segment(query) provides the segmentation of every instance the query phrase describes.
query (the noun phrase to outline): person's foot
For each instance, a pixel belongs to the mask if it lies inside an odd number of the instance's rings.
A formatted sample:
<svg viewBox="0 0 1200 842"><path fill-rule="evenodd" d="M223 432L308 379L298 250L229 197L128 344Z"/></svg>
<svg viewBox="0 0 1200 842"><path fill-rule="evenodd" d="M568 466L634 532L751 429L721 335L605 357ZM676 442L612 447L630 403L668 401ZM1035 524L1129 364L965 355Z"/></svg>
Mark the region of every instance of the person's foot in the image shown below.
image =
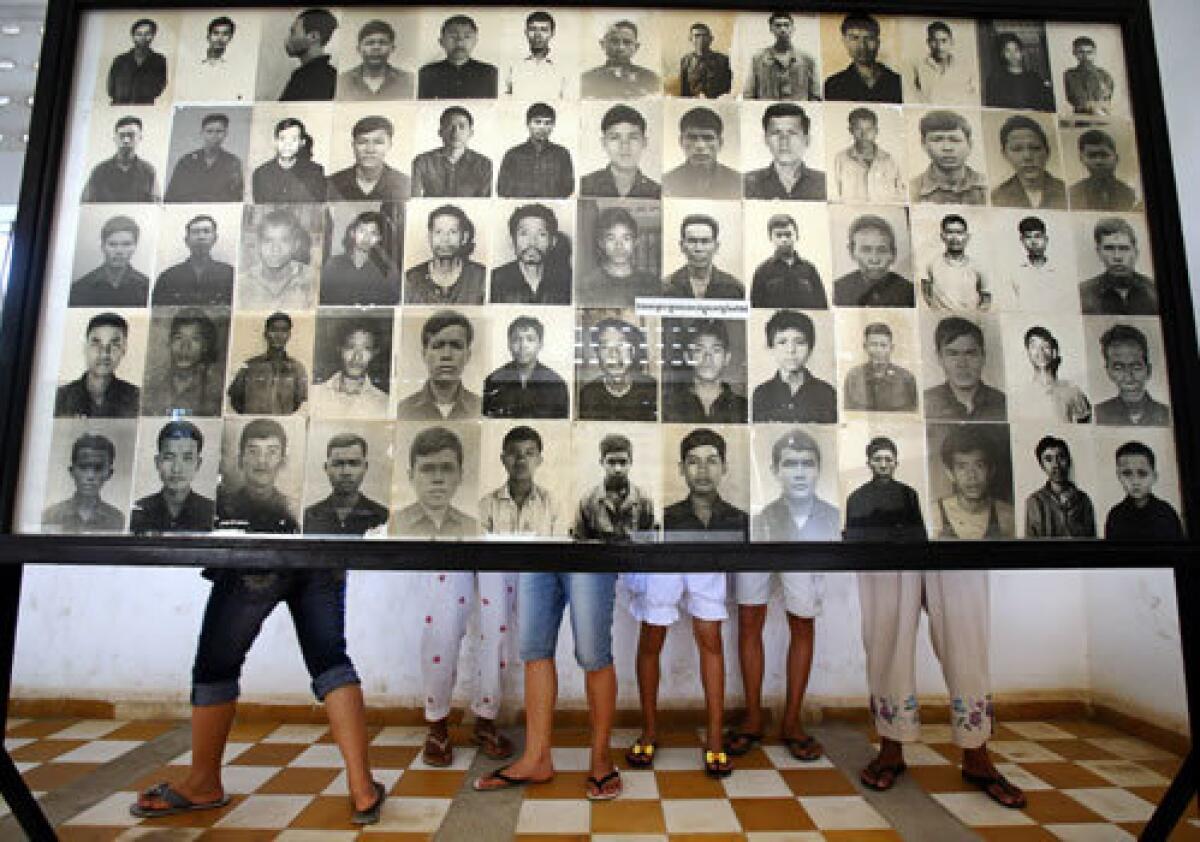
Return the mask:
<svg viewBox="0 0 1200 842"><path fill-rule="evenodd" d="M354 809L357 811L365 811L372 807L379 799L379 789L381 785L378 782L370 781L365 789L360 792L351 792L350 799Z"/></svg>
<svg viewBox="0 0 1200 842"><path fill-rule="evenodd" d="M743 756L763 741L764 733L761 717L755 718L746 717L743 721L729 729L725 734L722 747L729 754L733 756Z"/></svg>
<svg viewBox="0 0 1200 842"><path fill-rule="evenodd" d="M1018 809L1025 807L1027 802L1025 795L1021 789L1007 780L995 767L990 758L985 747L963 751L962 776L965 781L977 787L998 804L1007 808Z"/></svg>
<svg viewBox="0 0 1200 842"><path fill-rule="evenodd" d="M653 767L655 753L657 748L655 736L645 732L634 741L625 754L626 761L632 768L641 769L647 769Z"/></svg>
<svg viewBox="0 0 1200 842"><path fill-rule="evenodd" d="M215 787L192 787L186 781L178 784L162 783L140 793L135 803L130 809L133 815L144 818L171 815L180 812L219 808L229 803L229 799L219 785Z"/></svg>
<svg viewBox="0 0 1200 842"><path fill-rule="evenodd" d="M511 767L503 767L488 774L475 779L472 784L473 789L480 792L487 792L523 786L530 784L540 784L545 783L552 779L553 775L543 778L523 777L513 774Z"/></svg>
<svg viewBox="0 0 1200 842"><path fill-rule="evenodd" d="M423 746L422 755L423 762L427 765L435 767L449 767L453 761L453 750L446 719L431 723Z"/></svg>
<svg viewBox="0 0 1200 842"><path fill-rule="evenodd" d="M513 754L514 748L512 742L504 735L497 730L494 720L480 717L476 720L473 730L471 740L473 744L478 745L484 754L493 759L507 759Z"/></svg>
<svg viewBox="0 0 1200 842"><path fill-rule="evenodd" d="M885 791L894 786L897 780L907 769L904 759L902 743L882 737L879 754L860 772L860 781L869 788L879 791Z"/></svg>
<svg viewBox="0 0 1200 842"><path fill-rule="evenodd" d="M619 770L613 765L608 772L597 772L594 768L586 782L586 797L591 801L611 800L616 799L622 792L623 787Z"/></svg>
<svg viewBox="0 0 1200 842"><path fill-rule="evenodd" d="M815 738L802 732L781 735L781 739L791 756L803 762L815 762L823 756L823 747Z"/></svg>

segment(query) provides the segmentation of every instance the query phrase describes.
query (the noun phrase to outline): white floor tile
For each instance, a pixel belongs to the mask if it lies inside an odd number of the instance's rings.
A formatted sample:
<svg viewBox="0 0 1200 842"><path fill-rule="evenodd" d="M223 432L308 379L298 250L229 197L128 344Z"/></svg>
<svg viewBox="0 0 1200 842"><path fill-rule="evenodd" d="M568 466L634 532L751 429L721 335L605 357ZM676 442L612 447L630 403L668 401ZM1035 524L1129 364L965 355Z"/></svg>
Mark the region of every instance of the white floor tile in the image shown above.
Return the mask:
<svg viewBox="0 0 1200 842"><path fill-rule="evenodd" d="M346 773L343 769L320 794L327 796L348 796L349 792ZM384 785L389 792L400 779L403 773L402 769L373 769L373 778Z"/></svg>
<svg viewBox="0 0 1200 842"><path fill-rule="evenodd" d="M54 759L54 763L105 763L115 759L142 745L142 741L118 740L93 740L59 756Z"/></svg>
<svg viewBox="0 0 1200 842"><path fill-rule="evenodd" d="M668 842L668 836L659 834L591 834L591 842Z"/></svg>
<svg viewBox="0 0 1200 842"><path fill-rule="evenodd" d="M1079 823L1077 824L1054 824L1044 825L1045 829L1064 842L1133 842L1137 837L1114 825L1093 823Z"/></svg>
<svg viewBox="0 0 1200 842"><path fill-rule="evenodd" d="M777 769L809 769L834 768L832 763L825 755L815 761L802 761L792 756L786 747L781 745L763 745L762 750ZM731 758L736 768L738 758Z"/></svg>
<svg viewBox="0 0 1200 842"><path fill-rule="evenodd" d="M1137 761L1138 760L1168 759L1176 756L1170 753L1142 740L1131 737L1117 737L1113 738L1088 738L1088 742L1113 754L1118 758Z"/></svg>
<svg viewBox="0 0 1200 842"><path fill-rule="evenodd" d="M697 746L693 748L677 747L670 747L660 748L656 751L654 759L654 769L664 771L699 770L703 768L701 749ZM736 764L736 758L730 758Z"/></svg>
<svg viewBox="0 0 1200 842"><path fill-rule="evenodd" d="M35 742L34 738L5 737L4 742L4 747L10 753L21 747Z"/></svg>
<svg viewBox="0 0 1200 842"><path fill-rule="evenodd" d="M313 800L311 795L251 795L213 826L217 828L261 829L284 829Z"/></svg>
<svg viewBox="0 0 1200 842"><path fill-rule="evenodd" d="M799 802L820 830L889 829L890 825L862 796L803 796L798 798Z"/></svg>
<svg viewBox="0 0 1200 842"><path fill-rule="evenodd" d="M1004 726L1028 740L1063 740L1078 739L1075 735L1051 723L1045 722L1028 721L1024 722L1003 722Z"/></svg>
<svg viewBox="0 0 1200 842"><path fill-rule="evenodd" d="M470 768L477 752L477 747L454 745L453 750L453 763L447 767L435 767L427 765L419 754L408 767L413 770L455 770L464 771Z"/></svg>
<svg viewBox="0 0 1200 842"><path fill-rule="evenodd" d="M422 746L429 729L419 726L389 726L382 729L371 741L371 745L382 746Z"/></svg>
<svg viewBox="0 0 1200 842"><path fill-rule="evenodd" d="M227 793L233 795L250 795L257 791L261 785L280 772L282 767L268 766L239 766L223 766L222 773L222 781Z"/></svg>
<svg viewBox="0 0 1200 842"><path fill-rule="evenodd" d="M15 718L9 717L5 724L5 731L7 732L15 729L33 720L26 718Z"/></svg>
<svg viewBox="0 0 1200 842"><path fill-rule="evenodd" d="M1083 767L1117 786L1126 787L1153 786L1166 786L1171 783L1165 776L1136 762L1128 760L1095 760L1091 761L1078 761L1078 765Z"/></svg>
<svg viewBox="0 0 1200 842"><path fill-rule="evenodd" d="M328 830L326 829L318 830L288 829L276 836L273 842L354 842L358 837L358 832L353 830L343 831Z"/></svg>
<svg viewBox="0 0 1200 842"><path fill-rule="evenodd" d="M1061 791L1110 822L1132 822L1147 821L1153 813L1154 805L1123 789L1113 787L1105 788L1066 789Z"/></svg>
<svg viewBox="0 0 1200 842"><path fill-rule="evenodd" d="M127 724L125 721L109 720L84 720L45 737L43 739L66 740L94 740L99 739Z"/></svg>
<svg viewBox="0 0 1200 842"><path fill-rule="evenodd" d="M654 771L646 770L642 771L636 770L623 770L621 776L623 788L621 798L623 800L655 800L660 798Z"/></svg>
<svg viewBox="0 0 1200 842"><path fill-rule="evenodd" d="M1051 750L1035 742L1027 740L993 740L988 743L989 749L997 755L1015 763L1035 763L1064 762L1064 758Z"/></svg>
<svg viewBox="0 0 1200 842"><path fill-rule="evenodd" d="M327 725L297 724L284 724L277 728L260 741L266 743L314 743L325 735L329 729Z"/></svg>
<svg viewBox="0 0 1200 842"><path fill-rule="evenodd" d="M963 823L970 827L989 827L1031 825L1035 824L1034 820L1022 811L1004 807L991 800L988 796L981 792L967 793L938 793L931 796Z"/></svg>
<svg viewBox="0 0 1200 842"><path fill-rule="evenodd" d="M1013 784L1026 791L1041 791L1053 789L1051 785L1038 778L1019 765L1010 763L995 763L996 768Z"/></svg>
<svg viewBox="0 0 1200 842"><path fill-rule="evenodd" d="M623 751L629 747L641 734L641 729L637 728L615 728L611 730L610 739L610 748L619 749Z"/></svg>
<svg viewBox="0 0 1200 842"><path fill-rule="evenodd" d="M661 801L667 833L741 833L740 823L729 802L724 799L671 799Z"/></svg>
<svg viewBox="0 0 1200 842"><path fill-rule="evenodd" d="M137 799L136 793L129 791L118 791L84 811L63 823L70 826L88 826L129 827L140 823L141 819L130 815L129 808Z"/></svg>
<svg viewBox="0 0 1200 842"><path fill-rule="evenodd" d="M380 823L364 828L366 834L373 832L399 832L432 833L440 826L451 804L451 798L407 798L391 797L382 806Z"/></svg>
<svg viewBox="0 0 1200 842"><path fill-rule="evenodd" d="M199 838L205 831L200 828L178 828L147 826L143 825L129 828L115 838L114 842L190 842Z"/></svg>
<svg viewBox="0 0 1200 842"><path fill-rule="evenodd" d="M292 767L311 768L343 768L344 762L338 747L334 744L315 744L309 746L288 764Z"/></svg>
<svg viewBox="0 0 1200 842"><path fill-rule="evenodd" d="M590 832L590 803L585 800L563 799L524 800L521 806L516 830L517 834L568 834L572 833L585 834Z"/></svg>
<svg viewBox="0 0 1200 842"><path fill-rule="evenodd" d="M950 761L939 752L922 743L921 742L904 744L904 759L907 765L914 766L940 766L949 765Z"/></svg>
<svg viewBox="0 0 1200 842"><path fill-rule="evenodd" d="M825 837L819 832L813 831L796 831L792 832L753 832L746 834L747 842L823 842Z"/></svg>
<svg viewBox="0 0 1200 842"><path fill-rule="evenodd" d="M794 793L777 770L736 770L730 777L724 778L721 782L729 798L792 798Z"/></svg>
<svg viewBox="0 0 1200 842"><path fill-rule="evenodd" d="M24 762L16 761L14 764L21 775L28 771L41 765L43 765L39 762Z"/></svg>
<svg viewBox="0 0 1200 842"><path fill-rule="evenodd" d="M559 771L588 771L590 767L590 749L585 747L553 747L551 751L552 761L554 768Z"/></svg>
<svg viewBox="0 0 1200 842"><path fill-rule="evenodd" d="M222 764L229 764L241 754L251 747L254 743L240 742L231 742L226 744L222 758ZM190 750L183 753L170 761L168 765L177 766L191 766L192 752Z"/></svg>

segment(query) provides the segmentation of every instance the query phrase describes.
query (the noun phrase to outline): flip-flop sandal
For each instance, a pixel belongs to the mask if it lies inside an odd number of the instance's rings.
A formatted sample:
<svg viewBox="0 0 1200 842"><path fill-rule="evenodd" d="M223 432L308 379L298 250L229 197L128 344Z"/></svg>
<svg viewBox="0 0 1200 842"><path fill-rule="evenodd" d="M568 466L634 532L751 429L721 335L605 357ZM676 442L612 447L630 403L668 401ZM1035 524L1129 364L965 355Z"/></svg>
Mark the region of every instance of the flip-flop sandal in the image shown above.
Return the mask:
<svg viewBox="0 0 1200 842"><path fill-rule="evenodd" d="M386 787L377 781L372 783L376 794L375 802L362 810L354 809L351 818L351 823L358 825L370 825L379 823L381 808L386 798Z"/></svg>
<svg viewBox="0 0 1200 842"><path fill-rule="evenodd" d="M493 759L502 760L511 757L514 751L514 746L508 738L499 732L493 726L489 728L475 728L470 739L471 743L478 746L485 755Z"/></svg>
<svg viewBox="0 0 1200 842"><path fill-rule="evenodd" d="M860 773L860 780L863 785L875 791L885 791L890 790L907 770L906 764L902 761L900 763L888 765L880 763L874 758ZM870 780L865 776L869 773L874 777L874 781Z"/></svg>
<svg viewBox="0 0 1200 842"><path fill-rule="evenodd" d="M656 750L656 742L643 742L639 737L625 753L625 759L631 767L638 769L647 769L653 767L654 757Z"/></svg>
<svg viewBox="0 0 1200 842"><path fill-rule="evenodd" d="M744 732L732 732L726 735L724 742L725 751L732 756L743 756L760 744L763 738L763 733Z"/></svg>
<svg viewBox="0 0 1200 842"><path fill-rule="evenodd" d="M475 779L472 783L472 788L479 792L489 792L512 788L517 788L532 784L540 784L548 782L551 778L541 780L530 778L518 778L507 774L508 767L504 767L486 775ZM488 785L486 781L497 781L496 785Z"/></svg>
<svg viewBox="0 0 1200 842"><path fill-rule="evenodd" d="M964 781L977 787L995 802L1001 806L1011 809L1020 809L1026 806L1027 800L1023 792L997 771L989 775L979 775L962 770L962 777ZM1012 800L1006 801L1005 796Z"/></svg>
<svg viewBox="0 0 1200 842"><path fill-rule="evenodd" d="M813 736L806 736L802 738L784 738L784 743L792 757L803 762L814 762L819 760L823 755L822 745Z"/></svg>
<svg viewBox="0 0 1200 842"><path fill-rule="evenodd" d="M440 768L451 766L453 760L453 754L449 732L440 738L432 731L427 734L422 751L422 760L427 765Z"/></svg>
<svg viewBox="0 0 1200 842"><path fill-rule="evenodd" d="M620 773L615 767L612 771L600 778L590 776L585 780L589 788L586 794L587 799L591 801L606 801L616 799L622 792ZM605 791L605 786L615 779L618 786L610 791Z"/></svg>
<svg viewBox="0 0 1200 842"><path fill-rule="evenodd" d="M709 777L716 778L725 778L731 776L733 772L733 767L729 759L727 752L723 751L715 752L707 749L704 753L704 771Z"/></svg>
<svg viewBox="0 0 1200 842"><path fill-rule="evenodd" d="M164 808L156 808L144 807L136 803L130 806L129 811L132 816L139 818L153 818L169 816L189 812L216 809L229 805L231 797L227 794L211 802L194 802L178 792L166 781L144 791L141 797L158 799L169 805Z"/></svg>

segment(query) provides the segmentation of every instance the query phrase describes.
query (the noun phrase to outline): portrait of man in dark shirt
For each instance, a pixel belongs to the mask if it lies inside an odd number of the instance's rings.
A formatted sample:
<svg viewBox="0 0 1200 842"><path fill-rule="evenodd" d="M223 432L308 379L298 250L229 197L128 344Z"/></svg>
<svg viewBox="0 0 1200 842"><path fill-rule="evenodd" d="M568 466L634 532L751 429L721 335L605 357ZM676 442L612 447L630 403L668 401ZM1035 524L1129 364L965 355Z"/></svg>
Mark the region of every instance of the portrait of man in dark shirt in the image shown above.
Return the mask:
<svg viewBox="0 0 1200 842"><path fill-rule="evenodd" d="M439 43L447 55L445 59L422 66L418 73L417 95L419 99L451 99L496 98L498 91L498 70L494 65L473 59L471 55L478 43L479 29L473 18L465 15L455 15L446 19L441 26Z"/></svg>
<svg viewBox="0 0 1200 842"><path fill-rule="evenodd" d="M687 498L664 507L664 541L710 541L743 542L749 538L749 517L746 512L725 500L720 494L720 484L728 472L727 446L724 438L713 430L701 427L691 430L679 444L680 458L678 469L688 489Z"/></svg>
<svg viewBox="0 0 1200 842"><path fill-rule="evenodd" d="M427 223L431 259L410 268L404 275L403 300L405 304L484 304L486 270L482 264L470 259L476 243L476 230L473 222L462 209L452 205L443 205L430 212Z"/></svg>
<svg viewBox="0 0 1200 842"><path fill-rule="evenodd" d="M713 99L730 93L732 85L732 73L728 56L712 49L714 38L711 28L704 22L695 22L689 29L689 37L694 49L682 57L680 63L680 96Z"/></svg>
<svg viewBox="0 0 1200 842"><path fill-rule="evenodd" d="M528 140L508 150L502 159L497 182L497 194L502 197L527 198L538 197L565 198L574 194L574 172L570 152L564 147L549 140L557 121L554 107L538 101L527 109L525 119L529 134Z"/></svg>
<svg viewBox="0 0 1200 842"><path fill-rule="evenodd" d="M633 446L629 438L616 432L604 435L599 444L599 463L603 470L603 479L581 497L571 532L575 540L617 543L652 540L657 536L654 500L645 490L631 481L629 475L633 465Z"/></svg>
<svg viewBox="0 0 1200 842"><path fill-rule="evenodd" d="M638 327L623 319L609 317L600 320L590 328L590 345L594 350L596 366L601 370L599 376L581 385L579 390L577 416L585 420L642 421L655 421L657 417L657 381L640 370L644 364L646 342L644 334Z"/></svg>
<svg viewBox="0 0 1200 842"><path fill-rule="evenodd" d="M264 337L267 347L266 352L248 359L240 367L227 390L232 408L239 414L287 415L298 412L308 401L308 374L303 362L287 354L287 345L291 339L292 320L286 313L276 312L265 318Z"/></svg>
<svg viewBox="0 0 1200 842"><path fill-rule="evenodd" d="M910 486L895 479L895 473L898 466L898 447L889 437L880 436L871 439L866 448L867 465L871 473L870 480L849 494L846 503L846 521L844 536L847 540L924 541L927 535L917 492Z"/></svg>
<svg viewBox="0 0 1200 842"><path fill-rule="evenodd" d="M618 104L609 109L601 119L601 145L609 160L608 166L582 177L579 192L583 196L604 197L661 198L661 186L646 176L639 167L648 143L646 120L642 114L628 105Z"/></svg>
<svg viewBox="0 0 1200 842"><path fill-rule="evenodd" d="M413 161L412 195L416 197L487 197L492 195L492 164L491 159L467 147L474 133L474 118L466 108L456 105L443 110L439 120L439 135L442 140L442 147L418 154Z"/></svg>
<svg viewBox="0 0 1200 842"><path fill-rule="evenodd" d="M840 27L842 40L850 59L850 64L844 69L828 77L824 84L825 100L893 103L900 103L902 99L901 76L878 60L881 28L877 19L867 14L851 14L844 18Z"/></svg>
<svg viewBox="0 0 1200 842"><path fill-rule="evenodd" d="M714 260L720 246L718 221L710 215L693 213L685 216L680 225L680 249L685 258L685 264L664 279L662 294L667 297L701 299L724 299L745 301L745 287L738 279L714 265Z"/></svg>
<svg viewBox="0 0 1200 842"><path fill-rule="evenodd" d="M410 100L414 97L415 81L413 73L390 64L390 59L395 49L396 35L393 26L384 20L374 19L366 22L359 30L357 40L357 50L362 60L360 64L340 74L337 80L336 98L340 101L363 101Z"/></svg>
<svg viewBox="0 0 1200 842"><path fill-rule="evenodd" d="M130 30L133 46L129 51L119 54L113 59L108 75L106 89L112 105L152 105L167 85L167 69L165 57L151 48L152 43L157 34L158 26L154 19L142 18L133 23Z"/></svg>
<svg viewBox="0 0 1200 842"><path fill-rule="evenodd" d="M362 494L362 486L369 467L367 441L356 433L339 433L329 439L326 446L326 458L323 467L331 488L330 495L304 509L303 526L305 534L364 535L367 531L386 525L389 515L387 507Z"/></svg>
<svg viewBox="0 0 1200 842"><path fill-rule="evenodd" d="M184 243L190 253L187 259L166 269L158 276L151 295L153 306L208 305L229 305L232 299L234 270L231 265L213 258L212 251L218 240L218 228L216 220L208 214L199 214L185 224Z"/></svg>
<svg viewBox="0 0 1200 842"><path fill-rule="evenodd" d="M101 496L103 487L113 476L116 457L115 445L109 437L95 433L84 433L73 442L68 470L75 487L72 496L46 508L42 515L41 528L43 532L60 533L122 532L125 527L125 516L119 509L105 501Z"/></svg>
<svg viewBox="0 0 1200 842"><path fill-rule="evenodd" d="M597 216L590 236L596 267L582 277L576 292L576 303L587 306L605 306L632 307L638 298L659 296L662 289L657 266L653 266L653 273L639 268L637 262L640 228L638 221L627 207L612 206L601 209ZM652 259L657 258L657 249L652 249Z"/></svg>
<svg viewBox="0 0 1200 842"><path fill-rule="evenodd" d="M581 93L583 98L623 100L651 95L660 92L662 88L661 78L653 70L633 63L633 58L640 47L638 27L633 21L626 19L610 24L599 44L605 55L605 64L583 72L580 83Z"/></svg>
<svg viewBox="0 0 1200 842"><path fill-rule="evenodd" d="M894 348L894 339L891 327L884 322L874 322L865 326L863 347L867 357L867 362L857 365L847 373L844 388L845 409L873 412L913 412L917 410L917 387L915 378L908 370L892 362L891 358Z"/></svg>
<svg viewBox="0 0 1200 842"><path fill-rule="evenodd" d="M167 186L164 202L210 203L215 202L242 202L244 195L243 161L223 148L230 122L227 114L213 113L203 117L201 124L202 144L201 148L186 154L177 162Z"/></svg>
<svg viewBox="0 0 1200 842"><path fill-rule="evenodd" d="M816 344L815 327L811 318L805 313L792 310L780 310L771 316L765 327L768 348L776 363L777 371L773 377L755 388L752 399L752 420L756 423L837 423L837 391L828 383L813 375L807 366Z"/></svg>
<svg viewBox="0 0 1200 842"><path fill-rule="evenodd" d="M1142 442L1131 441L1120 445L1115 454L1117 478L1127 496L1109 511L1105 522L1104 537L1110 540L1130 540L1145 541L1182 539L1185 534L1178 514L1170 504L1153 494L1153 487L1159 478L1154 451Z"/></svg>
<svg viewBox="0 0 1200 842"><path fill-rule="evenodd" d="M1035 446L1035 455L1039 466L1047 475L1047 482L1027 497L1025 537L1036 538L1057 537L1095 538L1097 533L1093 506L1089 495L1071 480L1072 456L1066 440L1052 436L1043 436Z"/></svg>
<svg viewBox="0 0 1200 842"><path fill-rule="evenodd" d="M934 339L938 362L947 377L945 382L924 391L924 412L927 419L961 421L1004 421L1006 417L1006 397L1001 391L983 382L982 376L986 357L984 334L978 324L957 315L941 319L936 326Z"/></svg>
<svg viewBox="0 0 1200 842"><path fill-rule="evenodd" d="M895 231L886 219L872 214L858 216L851 224L848 236L848 251L858 268L834 281L834 301L836 306L869 307L913 307L915 303L915 290L911 282L891 269L898 256Z"/></svg>
<svg viewBox="0 0 1200 842"><path fill-rule="evenodd" d="M223 402L223 378L226 354L225 344L220 340L217 326L210 314L192 306L176 310L171 316L166 335L167 355L152 354L147 361L141 410L144 416L181 415L220 416ZM161 322L170 311L159 311L155 316L154 322ZM163 334L152 329L152 339ZM220 320L227 322L227 315Z"/></svg>
<svg viewBox="0 0 1200 842"><path fill-rule="evenodd" d="M137 155L136 150L143 137L143 124L141 119L135 116L126 115L119 118L114 125L114 141L116 145L116 155L96 165L92 170L82 192L81 201L87 203L117 202L134 203L150 203L158 201L159 193L156 172L152 165Z"/></svg>
<svg viewBox="0 0 1200 842"><path fill-rule="evenodd" d="M811 55L793 44L795 22L790 12L783 10L777 10L770 13L766 21L773 39L773 43L754 52L744 87L744 99L807 100L815 101L821 99L815 61Z"/></svg>
<svg viewBox="0 0 1200 842"><path fill-rule="evenodd" d="M1120 159L1113 136L1105 129L1091 128L1080 134L1077 143L1080 160L1089 175L1071 186L1068 194L1071 210L1122 211L1141 210L1141 205L1133 188L1118 177L1116 172Z"/></svg>
<svg viewBox="0 0 1200 842"><path fill-rule="evenodd" d="M386 159L392 147L395 126L386 116L372 115L359 119L351 129L351 145L355 160L355 164L329 176L327 187L327 201L368 201L401 202L407 199L410 193L410 180L407 175L389 165Z"/></svg>
<svg viewBox="0 0 1200 842"><path fill-rule="evenodd" d="M475 332L470 320L460 313L452 310L445 310L434 313L421 326L421 354L428 376L422 388L399 401L396 417L403 419L434 420L479 418L482 399L463 384L463 373L471 357Z"/></svg>
<svg viewBox="0 0 1200 842"><path fill-rule="evenodd" d="M1117 217L1099 219L1094 226L1093 235L1096 251L1105 271L1079 284L1082 312L1086 315L1118 315L1157 316L1160 311L1155 281L1136 269L1140 253L1136 232L1127 220Z"/></svg>
<svg viewBox="0 0 1200 842"><path fill-rule="evenodd" d="M765 143L773 159L765 168L746 173L744 180L745 199L768 199L825 201L826 197L826 177L824 172L810 168L803 161L809 144L810 118L801 105L793 103L774 103L766 109L762 118Z"/></svg>
<svg viewBox="0 0 1200 842"><path fill-rule="evenodd" d="M164 425L158 432L154 465L161 481L161 488L157 492L139 499L134 503L131 513L130 530L134 535L150 535L166 533L195 533L212 531L215 520L215 502L193 490L193 483L203 461L202 456L204 437L202 431L192 423L184 419L175 419Z"/></svg>
<svg viewBox="0 0 1200 842"><path fill-rule="evenodd" d="M72 283L67 306L108 307L145 307L149 289L149 279L131 266L131 262L138 245L140 230L136 222L128 216L118 215L105 220L100 232L102 264Z"/></svg>
<svg viewBox="0 0 1200 842"><path fill-rule="evenodd" d="M775 213L767 221L768 236L773 248L773 255L755 268L750 293L751 307L777 309L783 308L828 309L827 296L819 273L815 266L797 253L795 245L799 232L796 220L789 214Z"/></svg>
<svg viewBox="0 0 1200 842"><path fill-rule="evenodd" d="M684 348L682 356L683 367L672 376L669 370L664 374L663 403L663 420L667 423L705 423L718 424L747 423L748 401L740 391L744 389L744 382L739 383L739 391L735 391L726 377L734 356L726 323L715 318L680 323Z"/></svg>
<svg viewBox="0 0 1200 842"><path fill-rule="evenodd" d="M559 230L558 220L552 209L539 203L518 206L509 217L508 229L516 258L492 271L490 299L492 303L519 304L570 304L572 286L571 247L567 236Z"/></svg>
<svg viewBox="0 0 1200 842"><path fill-rule="evenodd" d="M312 8L301 12L291 24L284 47L287 55L300 61L300 66L294 70L279 97L279 101L325 101L334 99L337 81L337 71L330 63L331 58L325 50L339 22L328 9Z"/></svg>
<svg viewBox="0 0 1200 842"><path fill-rule="evenodd" d="M667 196L716 199L740 199L742 190L742 177L738 172L720 162L719 155L724 143L724 123L717 112L707 107L699 106L686 112L680 119L679 142L685 157L683 163L663 176L663 192Z"/></svg>
<svg viewBox="0 0 1200 842"><path fill-rule="evenodd" d="M257 418L245 424L239 438L236 466L240 485L233 487L227 476L217 490L216 506L217 526L222 529L230 529L253 533L300 533L300 525L293 511L293 502L277 488L277 479L287 463L287 435L283 427L274 418Z"/></svg>
<svg viewBox="0 0 1200 842"><path fill-rule="evenodd" d="M1094 410L1097 424L1131 426L1166 426L1170 424L1170 408L1152 397L1146 387L1152 372L1148 341L1143 331L1131 325L1115 324L1101 335L1100 344L1106 374L1117 389L1117 395L1098 404Z"/></svg>
<svg viewBox="0 0 1200 842"><path fill-rule="evenodd" d="M1063 74L1064 87L1068 101L1076 114L1108 115L1111 111L1115 85L1112 74L1096 64L1097 46L1095 40L1088 36L1079 36L1072 41L1072 53L1077 62L1076 67L1066 69Z"/></svg>
<svg viewBox="0 0 1200 842"><path fill-rule="evenodd" d="M55 417L123 418L137 418L140 398L140 389L115 375L128 349L128 322L119 314L108 312L95 315L89 321L85 332L84 345L85 372L76 380L57 388L54 413Z"/></svg>
<svg viewBox="0 0 1200 842"><path fill-rule="evenodd" d="M930 162L927 168L910 183L910 196L912 201L945 204L986 205L988 192L985 176L971 167L968 161L973 145L973 131L970 122L962 114L947 110L927 111L918 122L922 148Z"/></svg>
<svg viewBox="0 0 1200 842"><path fill-rule="evenodd" d="M567 386L563 378L538 360L544 344L544 327L540 321L530 316L519 316L510 323L507 330L508 346L512 357L510 361L488 375L483 386L482 409L484 416L496 418L567 418L569 413L569 398Z"/></svg>

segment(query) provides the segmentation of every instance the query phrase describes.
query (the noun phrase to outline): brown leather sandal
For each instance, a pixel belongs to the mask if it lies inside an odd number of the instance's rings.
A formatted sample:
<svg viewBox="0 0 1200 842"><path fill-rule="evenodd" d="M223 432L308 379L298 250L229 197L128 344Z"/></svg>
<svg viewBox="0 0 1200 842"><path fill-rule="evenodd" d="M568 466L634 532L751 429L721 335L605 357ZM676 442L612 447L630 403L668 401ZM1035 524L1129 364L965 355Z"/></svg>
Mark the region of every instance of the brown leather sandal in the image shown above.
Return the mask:
<svg viewBox="0 0 1200 842"><path fill-rule="evenodd" d="M442 768L450 766L453 761L453 750L449 731L439 737L431 728L426 737L422 752L422 758L424 763L429 766Z"/></svg>

